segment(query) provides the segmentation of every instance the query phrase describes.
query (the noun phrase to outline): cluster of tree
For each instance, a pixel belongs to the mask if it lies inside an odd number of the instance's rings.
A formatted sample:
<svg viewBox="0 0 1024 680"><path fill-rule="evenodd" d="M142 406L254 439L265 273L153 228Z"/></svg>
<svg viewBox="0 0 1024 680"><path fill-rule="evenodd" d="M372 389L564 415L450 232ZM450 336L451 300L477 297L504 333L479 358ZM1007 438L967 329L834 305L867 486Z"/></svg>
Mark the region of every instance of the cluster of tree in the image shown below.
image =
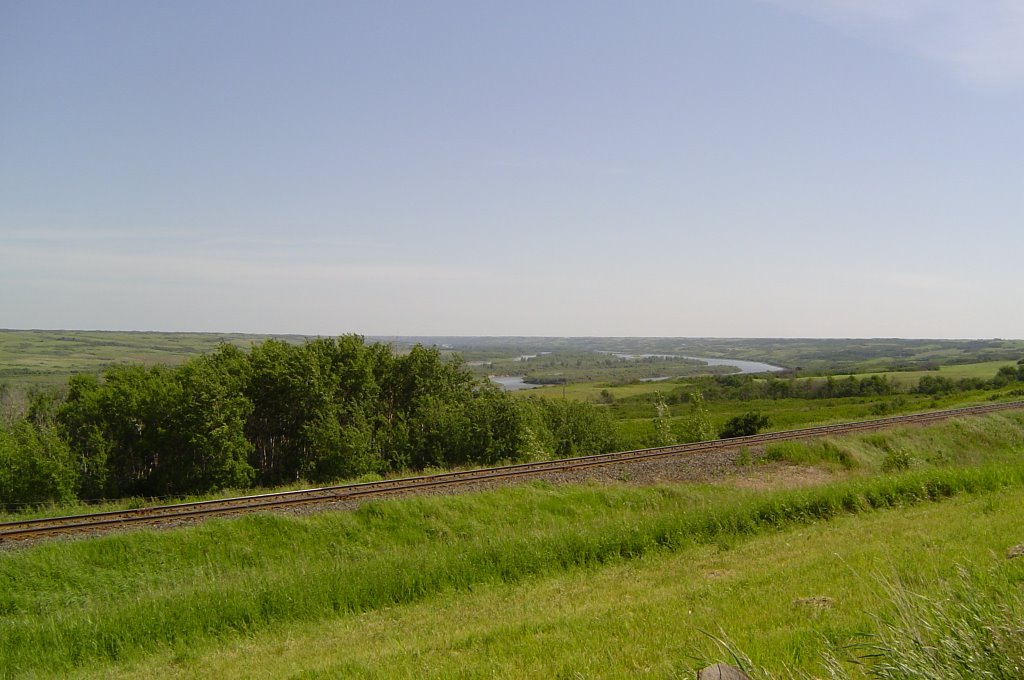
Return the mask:
<svg viewBox="0 0 1024 680"><path fill-rule="evenodd" d="M804 379L768 377L753 375L722 375L700 378L692 381L692 385L696 385L709 401L733 400L746 401L760 399L783 399L787 398L810 399L821 399L857 396L882 396L897 393L900 388L885 376L874 375L860 378L854 376L838 379L832 376L822 379ZM671 403L683 403L688 397L687 390L693 390L692 386L676 392L668 398Z"/></svg>
<svg viewBox="0 0 1024 680"><path fill-rule="evenodd" d="M227 487L268 486L302 479L317 482L398 471L522 460L533 457L612 451L616 444L610 418L604 410L578 402L513 399L494 386L473 377L458 359L445 360L436 349L417 346L400 356L381 343L367 345L359 335L295 344L267 339L246 352L228 344L177 367L128 365L110 367L101 376L81 375L71 378L64 395L39 395L33 400L26 418L0 430L0 503L198 493Z"/></svg>
<svg viewBox="0 0 1024 680"><path fill-rule="evenodd" d="M956 380L943 376L922 376L914 390L916 393L933 395L948 394L983 389L997 389L1005 387L1013 383L1024 381L1024 360L1020 360L1016 366L1009 365L1001 367L992 379L974 378L964 378Z"/></svg>

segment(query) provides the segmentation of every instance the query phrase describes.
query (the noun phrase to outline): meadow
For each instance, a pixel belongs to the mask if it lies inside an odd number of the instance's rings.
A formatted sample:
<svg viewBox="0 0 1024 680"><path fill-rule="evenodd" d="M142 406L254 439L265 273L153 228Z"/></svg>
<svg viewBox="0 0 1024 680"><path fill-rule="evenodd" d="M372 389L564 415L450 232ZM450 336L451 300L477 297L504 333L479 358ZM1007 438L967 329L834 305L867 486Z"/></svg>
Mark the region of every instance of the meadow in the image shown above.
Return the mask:
<svg viewBox="0 0 1024 680"><path fill-rule="evenodd" d="M883 580L898 580L925 594L940 594L959 566L977 574L984 589L1018 588L1024 579L1021 563L1004 560L1005 548L1020 542L1019 508L1024 496L1024 416L997 415L833 440L852 464L838 465L814 442L774 454L782 462L737 464L737 473L798 459L823 466L832 482L802 489L751 489L726 478L720 486L637 487L621 484L558 487L537 483L491 492L368 503L355 512L293 517L265 515L209 522L196 528L130 532L90 540L55 542L0 553L0 674L4 677L513 677L687 677L693 664L724 655L712 636L723 636L768 672L819 671L825 652L838 652L888 610ZM907 464L886 466L895 450Z"/></svg>
<svg viewBox="0 0 1024 680"><path fill-rule="evenodd" d="M132 332L100 331L0 330L0 383L6 382L13 385L33 385L60 386L73 374L84 373L97 374L112 364L178 365L190 357L215 350L221 344L231 344L245 349L263 337L243 334Z"/></svg>
<svg viewBox="0 0 1024 680"><path fill-rule="evenodd" d="M717 661L735 662L732 649L746 657L757 678L825 677L827 655L839 656L849 678L866 677L852 660L858 650L845 647L872 642L866 637L901 615L893 601L900 596L940 602L961 587L966 572L972 598L1013 604L1019 617L1024 564L1004 560L1005 548L1020 540L1018 511L1024 492L1005 490L809 523L755 536L731 536L676 552L668 550L517 582L493 582L425 597L422 601L315 621L277 625L215 644L163 649L148 657L80 669L75 678L611 678L642 677L692 680L698 668Z"/></svg>

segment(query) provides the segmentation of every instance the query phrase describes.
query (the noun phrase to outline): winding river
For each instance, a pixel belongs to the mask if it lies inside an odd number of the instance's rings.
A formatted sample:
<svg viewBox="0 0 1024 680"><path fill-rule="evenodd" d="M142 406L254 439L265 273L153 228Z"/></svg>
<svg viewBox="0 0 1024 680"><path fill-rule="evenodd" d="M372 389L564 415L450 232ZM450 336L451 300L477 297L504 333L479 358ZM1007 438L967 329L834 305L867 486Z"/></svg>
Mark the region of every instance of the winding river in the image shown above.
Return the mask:
<svg viewBox="0 0 1024 680"><path fill-rule="evenodd" d="M734 359L712 358L670 354L629 354L614 352L606 352L622 359L638 359L655 357L666 358L681 358L703 362L710 366L728 366L738 368L738 374L748 374L778 372L787 369L762 362ZM523 382L523 376L493 376L489 378L495 383L502 386L505 391L514 391L545 386L527 383ZM643 379L643 381L650 381L667 379L671 376Z"/></svg>

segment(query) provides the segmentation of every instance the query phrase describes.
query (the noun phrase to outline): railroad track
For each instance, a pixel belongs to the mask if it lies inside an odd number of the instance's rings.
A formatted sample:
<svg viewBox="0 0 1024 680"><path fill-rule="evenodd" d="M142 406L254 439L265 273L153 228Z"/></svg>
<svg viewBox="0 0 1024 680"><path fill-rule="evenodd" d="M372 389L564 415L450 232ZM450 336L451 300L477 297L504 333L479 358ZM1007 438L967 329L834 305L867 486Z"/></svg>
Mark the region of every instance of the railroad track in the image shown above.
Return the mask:
<svg viewBox="0 0 1024 680"><path fill-rule="evenodd" d="M132 525L152 525L193 521L204 518L309 504L354 500L445 487L624 463L761 444L880 429L902 424L925 423L957 417L983 414L1024 408L1024 401L1015 401L784 431L735 438L620 452L439 474L194 502L145 507L136 509L0 523L0 543L65 535L96 532Z"/></svg>

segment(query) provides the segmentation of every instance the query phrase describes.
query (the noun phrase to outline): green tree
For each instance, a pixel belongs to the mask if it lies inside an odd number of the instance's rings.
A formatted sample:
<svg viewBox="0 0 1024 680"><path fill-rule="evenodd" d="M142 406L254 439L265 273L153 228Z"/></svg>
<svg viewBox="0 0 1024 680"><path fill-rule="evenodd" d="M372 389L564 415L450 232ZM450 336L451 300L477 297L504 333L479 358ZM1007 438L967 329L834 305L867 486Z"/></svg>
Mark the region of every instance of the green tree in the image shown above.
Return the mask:
<svg viewBox="0 0 1024 680"><path fill-rule="evenodd" d="M684 429L688 440L694 442L707 441L717 438L710 420L710 416L702 392L694 391L689 394L690 413L684 421Z"/></svg>
<svg viewBox="0 0 1024 680"><path fill-rule="evenodd" d="M573 401L532 398L528 400L529 408L536 409L544 425L545 433L538 436L539 440L548 442L552 453L556 456L566 457L607 452L614 450L618 443L607 411L588 403Z"/></svg>
<svg viewBox="0 0 1024 680"><path fill-rule="evenodd" d="M519 402L492 385L482 387L473 393L473 397L468 406L468 419L470 423L469 449L475 462L491 465L504 461L513 462L527 459L536 449L536 442L529 427L526 412Z"/></svg>
<svg viewBox="0 0 1024 680"><path fill-rule="evenodd" d="M762 430L770 426L770 419L766 416L758 412L748 412L741 415L728 419L719 434L722 439L755 435Z"/></svg>
<svg viewBox="0 0 1024 680"><path fill-rule="evenodd" d="M252 402L243 394L249 373L249 362L241 351L231 345L224 345L214 353L190 360L174 373L178 398L170 405L171 414L162 445L161 456L154 486L163 494L177 494L247 486L254 480L255 471L247 460L254 447L245 436L245 424L253 409Z"/></svg>
<svg viewBox="0 0 1024 680"><path fill-rule="evenodd" d="M992 381L993 387L999 388L1020 380L1019 368L1014 366L1001 366Z"/></svg>
<svg viewBox="0 0 1024 680"><path fill-rule="evenodd" d="M671 424L669 420L669 408L660 392L655 393L654 405L656 412L653 422L655 432L654 441L654 446L669 446L677 443L677 439L671 428Z"/></svg>
<svg viewBox="0 0 1024 680"><path fill-rule="evenodd" d="M956 391L956 384L949 378L942 376L923 376L918 380L918 385L915 391L922 394L935 395L952 393Z"/></svg>
<svg viewBox="0 0 1024 680"><path fill-rule="evenodd" d="M54 427L38 428L25 418L8 427L0 426L0 505L11 507L18 505L69 501L75 499L78 483L78 473L74 456L70 448Z"/></svg>
<svg viewBox="0 0 1024 680"><path fill-rule="evenodd" d="M168 449L168 435L173 432L172 423L175 403L180 400L181 391L170 369L159 365L148 369L139 364L109 367L99 380L90 376L75 376L70 380L67 397L57 412L57 420L63 428L73 449L79 454L83 484L83 495L89 498L131 495L154 495L160 492L156 480L162 457Z"/></svg>

